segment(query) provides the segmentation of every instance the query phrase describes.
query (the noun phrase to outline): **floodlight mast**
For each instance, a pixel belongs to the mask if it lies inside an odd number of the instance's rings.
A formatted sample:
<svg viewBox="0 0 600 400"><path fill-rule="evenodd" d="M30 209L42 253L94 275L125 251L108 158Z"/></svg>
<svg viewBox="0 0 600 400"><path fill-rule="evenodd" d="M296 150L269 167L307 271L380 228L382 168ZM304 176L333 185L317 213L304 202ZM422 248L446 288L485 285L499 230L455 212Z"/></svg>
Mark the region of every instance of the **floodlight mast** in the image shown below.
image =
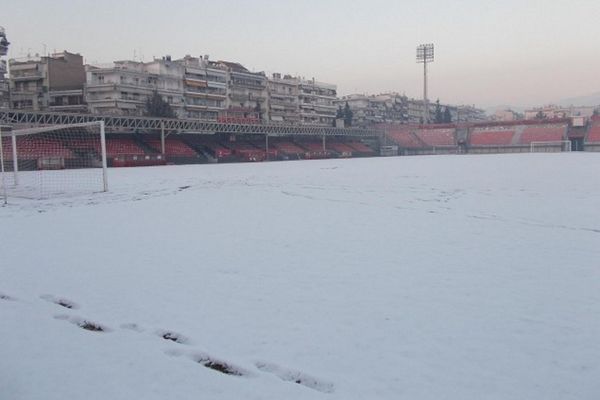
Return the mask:
<svg viewBox="0 0 600 400"><path fill-rule="evenodd" d="M417 47L417 63L422 63L424 66L424 80L423 103L423 123L425 124L429 123L429 112L427 87L427 64L434 61L434 44L430 43L431 44L422 44Z"/></svg>

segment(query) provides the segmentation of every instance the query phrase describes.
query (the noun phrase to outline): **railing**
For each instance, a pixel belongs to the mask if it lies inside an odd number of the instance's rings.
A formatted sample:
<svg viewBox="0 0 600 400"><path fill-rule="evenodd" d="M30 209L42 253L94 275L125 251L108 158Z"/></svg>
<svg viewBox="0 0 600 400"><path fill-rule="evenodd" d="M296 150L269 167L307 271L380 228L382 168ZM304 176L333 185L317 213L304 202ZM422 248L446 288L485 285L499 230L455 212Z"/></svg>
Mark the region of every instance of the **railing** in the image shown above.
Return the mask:
<svg viewBox="0 0 600 400"><path fill-rule="evenodd" d="M227 95L226 91L217 91L205 90L208 88L196 89L192 87L184 87L184 92L195 94L213 96L217 96L225 98Z"/></svg>
<svg viewBox="0 0 600 400"><path fill-rule="evenodd" d="M187 119L170 119L126 116L41 112L11 110L0 110L0 124L7 125L64 125L100 121L104 121L106 128L112 130L133 131L137 130L147 132L152 130L159 131L163 128L167 131L208 134L221 133L256 134L263 134L271 136L308 135L315 136L342 136L365 137L378 137L383 135L383 131L372 129L320 127L316 126L293 126L285 124L248 124L220 123L212 121Z"/></svg>
<svg viewBox="0 0 600 400"><path fill-rule="evenodd" d="M28 73L26 74L12 74L11 79L16 80L24 80L41 79L45 76L41 73Z"/></svg>

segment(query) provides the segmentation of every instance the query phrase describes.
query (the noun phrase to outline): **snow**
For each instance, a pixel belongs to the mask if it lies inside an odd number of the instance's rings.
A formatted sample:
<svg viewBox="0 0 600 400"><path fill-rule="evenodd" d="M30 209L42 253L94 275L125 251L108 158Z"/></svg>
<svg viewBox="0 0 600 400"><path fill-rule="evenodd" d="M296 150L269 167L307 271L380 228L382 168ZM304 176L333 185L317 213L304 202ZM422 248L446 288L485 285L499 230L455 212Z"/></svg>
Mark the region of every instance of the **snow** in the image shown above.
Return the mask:
<svg viewBox="0 0 600 400"><path fill-rule="evenodd" d="M110 169L110 192L37 201L16 199L0 210L0 399L9 399L335 399L600 399L600 178L600 159L596 154L564 153L508 155L436 156Z"/></svg>

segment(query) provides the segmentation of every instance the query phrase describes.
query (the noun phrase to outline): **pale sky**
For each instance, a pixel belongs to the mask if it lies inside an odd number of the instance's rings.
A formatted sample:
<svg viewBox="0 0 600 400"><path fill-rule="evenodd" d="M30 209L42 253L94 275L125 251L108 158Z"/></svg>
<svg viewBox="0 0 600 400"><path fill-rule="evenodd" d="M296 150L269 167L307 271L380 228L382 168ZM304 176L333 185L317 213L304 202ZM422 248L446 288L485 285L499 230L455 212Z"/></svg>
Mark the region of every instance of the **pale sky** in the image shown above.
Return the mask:
<svg viewBox="0 0 600 400"><path fill-rule="evenodd" d="M209 54L212 60L237 61L256 71L288 73L337 84L339 94L397 91L416 98L422 95L422 66L415 62L415 47L421 43L436 43L435 61L430 67L430 99L440 98L442 102L489 106L501 104L530 105L550 103L562 98L584 95L600 91L600 0L492 1L458 0L452 1L432 0L398 1L386 0L355 1L349 0L254 0L171 1L81 0L9 0L3 3L0 25L4 26L11 45L9 56L16 57L47 51L66 50L82 54L89 63L110 61L143 56L145 61L168 54L178 58L186 55Z"/></svg>

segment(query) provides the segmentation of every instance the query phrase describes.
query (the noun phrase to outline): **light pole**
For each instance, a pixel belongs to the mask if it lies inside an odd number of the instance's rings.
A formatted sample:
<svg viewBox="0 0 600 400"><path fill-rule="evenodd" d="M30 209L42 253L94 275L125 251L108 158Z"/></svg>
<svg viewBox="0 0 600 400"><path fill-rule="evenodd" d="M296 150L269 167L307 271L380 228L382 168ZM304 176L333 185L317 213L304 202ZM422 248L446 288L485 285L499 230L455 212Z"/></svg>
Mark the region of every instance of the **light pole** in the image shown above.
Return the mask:
<svg viewBox="0 0 600 400"><path fill-rule="evenodd" d="M426 124L429 122L429 113L427 91L427 64L434 61L434 44L431 43L427 44L422 44L417 47L417 63L422 63L424 66L424 81L423 104L423 123Z"/></svg>

